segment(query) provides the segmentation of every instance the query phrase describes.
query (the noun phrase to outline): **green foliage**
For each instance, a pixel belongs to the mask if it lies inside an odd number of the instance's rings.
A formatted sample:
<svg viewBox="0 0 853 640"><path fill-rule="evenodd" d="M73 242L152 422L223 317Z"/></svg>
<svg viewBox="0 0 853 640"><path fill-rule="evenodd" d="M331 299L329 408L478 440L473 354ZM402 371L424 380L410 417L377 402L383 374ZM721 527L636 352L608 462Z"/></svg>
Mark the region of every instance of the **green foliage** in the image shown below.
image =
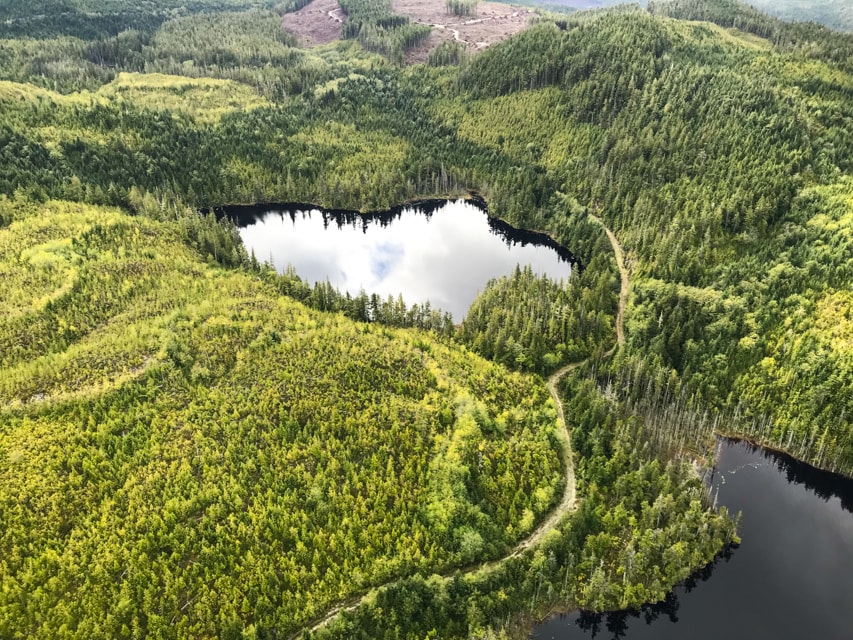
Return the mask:
<svg viewBox="0 0 853 640"><path fill-rule="evenodd" d="M553 23L541 23L498 46L489 48L476 58L461 78L462 85L477 97L492 97L526 89L537 89L560 82L564 76L566 60L561 54L563 39L561 32Z"/></svg>
<svg viewBox="0 0 853 640"><path fill-rule="evenodd" d="M292 55L291 48L295 43L295 39L284 31L279 18L274 13L251 12L206 14L172 20L164 24L153 37L152 44L160 58L171 58L182 65L191 61L195 65L219 67L233 67L256 66L267 64L286 65Z"/></svg>
<svg viewBox="0 0 853 640"><path fill-rule="evenodd" d="M541 23L461 65L449 46L426 65L400 69L363 48L384 52L393 62L426 31L391 13L391 2L347 2L349 42L307 52L295 48L273 13L237 13L240 3L202 3L226 15L151 14L128 32L125 14L83 15L69 3L7 3L0 52L0 452L0 576L0 637L187 637L294 632L340 600L392 579L374 598L321 633L337 637L486 637L494 620L559 602L609 609L653 600L735 537L729 519L707 510L697 479L669 455L697 454L714 430L750 436L823 467L853 474L850 337L853 122L851 37L811 25L787 25L732 2L690 2L579 14ZM561 287L522 272L489 286L458 335L472 348L517 367L543 371L611 345L615 274L606 240L585 212L598 213L623 243L632 273L625 346L612 362L598 362L591 382L567 382L565 409L575 448L582 507L533 551L453 579L423 576L505 552L556 499L561 474L552 407L541 382L481 359L449 341L450 319L432 310L306 284L294 274L276 275L245 255L234 228L185 207L276 200L364 210L471 189L488 199L491 213L524 228L547 231L580 258L587 270ZM134 218L91 204L121 205L140 214ZM401 331L380 324L433 329Z"/></svg>
<svg viewBox="0 0 853 640"><path fill-rule="evenodd" d="M298 11L303 8L311 2L311 0L284 0L275 5L275 9L278 13L283 14Z"/></svg>
<svg viewBox="0 0 853 640"><path fill-rule="evenodd" d="M587 535L577 571L589 579L581 579L577 601L583 607L599 610L627 607L663 599L668 585L686 578L690 567L705 564L729 541L739 541L724 509L718 515L702 507L706 499L704 488L685 463L667 463L641 452L650 449L642 424L629 415L614 414L607 401L589 380L573 385L575 393L565 408L574 417L573 444L579 455L578 472L584 488L593 496L602 491L599 505L586 507L586 516L601 530ZM604 573L604 580L595 578L596 573ZM584 513L577 517L583 522Z"/></svg>
<svg viewBox="0 0 853 640"><path fill-rule="evenodd" d="M642 428L632 416L615 411L591 381L574 380L562 391L575 449L579 488L584 496L577 512L535 549L497 565L460 575L405 578L380 589L353 612L346 612L311 636L323 640L357 637L384 638L496 638L514 629L500 626L522 609L534 616L546 614L555 607L580 606L596 610L624 608L664 599L673 583L685 579L694 567L709 563L726 544L738 541L734 523L725 511L708 511L704 487L686 463L664 462L648 454L651 449Z"/></svg>
<svg viewBox="0 0 853 640"><path fill-rule="evenodd" d="M442 43L430 52L427 63L431 66L437 66L460 65L467 63L469 57L468 48L462 43L453 40L449 40Z"/></svg>
<svg viewBox="0 0 853 640"><path fill-rule="evenodd" d="M23 38L0 40L0 78L29 83L65 93L82 90L94 91L116 78L117 72L150 72L201 78L215 78L237 81L270 98L277 99L307 91L315 85L349 73L361 67L358 55L351 55L344 65L338 51L308 52L295 48L295 39L285 31L277 14L263 11L196 14L166 20L149 30L126 30L85 40L64 37L47 40Z"/></svg>
<svg viewBox="0 0 853 640"><path fill-rule="evenodd" d="M394 62L402 64L405 51L420 44L429 36L430 26L410 23L409 17L393 14L390 0L342 0L338 3L346 13L348 18L343 27L344 38L356 39L368 50L379 53Z"/></svg>
<svg viewBox="0 0 853 640"><path fill-rule="evenodd" d="M578 201L600 206L636 264L627 332L633 357L616 366L634 367L639 361L686 386L686 396L696 398L698 416L717 410L711 424L729 424L728 432L745 433L825 467L850 473L851 449L846 355L839 340L818 339L816 306L822 299L827 310L840 306L836 293L850 288L839 234L822 235L812 218L843 229L843 201L850 189L847 176L836 188L833 206L805 185L834 182L850 173L851 78L833 62L836 40L848 47L850 37L790 26L789 36L818 38L816 47L771 42L715 25L691 25L624 11L565 19L563 29L541 26L542 36L523 49L512 40L477 58L460 77L474 95L511 94L477 101L462 113L448 116L470 140L499 148L521 163L529 143L542 166L565 177L563 192ZM813 338L801 344L817 367L801 366L796 375L776 359L780 352L791 353L793 313L800 331ZM525 86L524 68L546 69L555 63L559 72L530 79L534 86L551 84L551 88L530 92L513 92L515 86ZM541 126L528 133L514 126L511 113L524 105ZM628 58L615 45L621 37L640 43ZM555 214L540 226L557 232L566 222ZM782 389L803 380L801 403ZM738 26L763 34L757 25L738 22ZM738 72L739 66L753 69L748 77ZM760 80L753 73L759 68L769 73Z"/></svg>
<svg viewBox="0 0 853 640"><path fill-rule="evenodd" d="M459 339L474 350L488 358L516 369L547 373L566 363L579 361L589 356L599 345L609 345L614 341L613 324L618 289L614 292L614 280L610 262L602 253L578 275L573 274L567 283L552 281L545 277L535 275L530 267L517 268L513 275L490 281L471 306L459 332Z"/></svg>
<svg viewBox="0 0 853 640"><path fill-rule="evenodd" d="M64 92L68 92L80 89L94 89L113 79L115 72L88 59L89 46L86 42L73 38L59 37L51 40L19 39L0 40L0 67L3 79L19 82L28 82L37 86Z"/></svg>
<svg viewBox="0 0 853 640"><path fill-rule="evenodd" d="M447 11L453 15L458 16L470 16L476 14L478 0L445 0Z"/></svg>
<svg viewBox="0 0 853 640"><path fill-rule="evenodd" d="M727 27L734 27L769 40L783 49L819 59L830 60L842 66L850 73L853 69L853 39L850 34L837 33L812 21L816 16L809 16L809 22L790 23L765 15L751 5L734 0L667 0L663 2L649 2L649 11L688 20L703 20ZM853 23L847 21L848 30Z"/></svg>
<svg viewBox="0 0 853 640"><path fill-rule="evenodd" d="M160 24L176 15L224 11L243 11L254 8L269 9L274 4L273 0L147 0L142 7L134 0L13 0L7 0L0 9L0 37L17 37L24 36L48 40L62 35L85 39L97 39L110 37L127 30L139 30L147 33L156 29Z"/></svg>
<svg viewBox="0 0 853 640"><path fill-rule="evenodd" d="M845 0L823 0L819 2L804 2L800 0L751 0L750 4L762 11L788 21L817 22L832 28L849 31L853 31L853 6Z"/></svg>
<svg viewBox="0 0 853 640"><path fill-rule="evenodd" d="M803 209L796 225L819 213L819 199L797 196L807 185L835 182L852 168L850 78L831 53L850 37L782 25L758 14L719 3L708 17L761 34L776 29L773 41L711 23L689 24L635 10L577 15L540 25L481 54L461 71L446 67L395 71L374 58L343 49L308 55L287 47L272 16L227 14L217 26L222 50L202 43L201 36L212 24L206 16L170 22L151 41L128 36L127 45L145 59L180 72L253 78L259 92L312 89L305 99L242 113L228 106L227 87L217 87L209 109L192 112L180 107L182 98L200 105L195 88L136 75L126 91L126 75L99 91L100 96L128 95L123 103L109 103L83 94L63 97L16 85L5 85L0 190L10 195L18 188L36 198L62 197L126 205L132 186L163 201L171 195L195 205L268 200L302 200L339 208L380 209L411 198L476 188L487 198L494 213L522 227L546 229L589 262L601 237L578 221L582 205L599 208L636 260L635 313L629 313L629 344L653 366L672 371L718 411L733 411L740 400L756 404L745 412L761 421L761 407L784 406L776 397L763 404L754 393L728 397L740 376L766 378L758 363L777 356L766 337L779 335L781 317L769 303L780 291L760 283L743 292L743 282L777 264L765 249L786 247L793 208ZM796 285L782 295L816 301L843 288L843 280L785 278ZM780 416L773 432L777 442L819 442L812 425ZM388 17L389 4L370 3L349 8L371 25ZM338 300L327 305L361 318L365 301ZM845 385L827 381L825 401L806 415L820 415ZM274 65L292 55L298 60L287 83ZM22 54L15 78L38 73ZM68 56L81 45L59 40L55 45ZM815 39L816 46L792 45L794 36ZM32 42L14 41L12 51L27 52ZM182 114L152 110L159 92L162 105ZM848 452L847 438L839 432L835 447ZM251 94L238 97L237 107L252 105ZM184 55L195 56L192 67L182 65ZM312 297L324 301L331 296L318 290ZM133 60L123 53L108 59ZM817 382L809 373L802 384Z"/></svg>
<svg viewBox="0 0 853 640"><path fill-rule="evenodd" d="M356 296L338 291L327 281L320 281L311 286L301 280L292 269L283 274L276 274L272 267L267 266L261 270L263 277L275 285L281 293L295 299L312 308L322 311L339 312L354 320L365 322L375 322L387 326L425 329L450 338L455 331L451 313L432 308L428 300L424 305L415 304L408 306L400 295L396 298L390 295L384 301L376 294L368 294L363 290Z"/></svg>
<svg viewBox="0 0 853 640"><path fill-rule="evenodd" d="M238 13L199 14L175 19L164 23L152 36L149 44L142 47L140 54L142 64L134 70L200 77L214 77L239 81L253 87L258 92L270 97L280 97L303 90L301 74L307 69L316 66L305 53L295 48L296 39L284 30L279 16L273 12L251 11Z"/></svg>
<svg viewBox="0 0 853 640"><path fill-rule="evenodd" d="M226 114L238 111L245 111L271 105L246 85L234 81L205 78L190 78L157 74L140 74L120 73L114 81L100 88L97 95L111 101L120 101L128 105L158 110L164 109L176 114L184 113L203 124L216 122Z"/></svg>
<svg viewBox="0 0 853 640"><path fill-rule="evenodd" d="M291 633L338 599L398 576L436 571L504 552L522 533L522 513L541 513L563 480L554 436L556 412L541 381L510 372L423 332L402 332L309 310L250 273L221 268L186 244L186 238L204 252L217 225L209 218L157 220L74 203L13 206L15 219L0 230L0 267L4 281L0 327L0 501L3 525L0 529L0 634L4 637L177 637L224 636L233 628L257 627ZM453 503L452 519L441 524L431 515L442 500Z"/></svg>
<svg viewBox="0 0 853 640"><path fill-rule="evenodd" d="M703 10L720 23L687 23L637 10L572 15L534 28L486 51L463 68L425 66L400 71L350 45L309 54L286 46L269 14L226 15L217 28L223 52L201 42L209 18L181 18L148 41L140 35L124 35L125 52L103 58L152 67L192 75L244 78L264 95L305 94L270 106L231 85L208 87L155 76L120 76L97 93L63 96L8 82L2 85L0 192L127 205L133 187L159 201L180 200L195 205L277 200L313 202L334 208L381 209L412 198L477 190L489 201L492 213L522 227L547 230L588 264L602 249L600 231L584 223L584 207L599 211L626 247L635 272L627 335L633 358L674 377L719 415L749 416L742 432L766 434L767 440L837 469L850 468L849 412L827 417L848 384L821 366L803 366L800 380L811 408L785 413L784 376L776 380L788 317L802 306L806 312L796 331L817 336L818 302L847 290L839 237L807 222L828 207L816 185L834 185L842 201L853 159L853 80L832 51L844 51L850 36L783 24L738 7L718 3ZM85 58L87 44L69 40L48 41L42 63L32 41L20 40L5 48L10 77L48 83L88 77L81 67L113 76L115 71ZM431 311L396 312L396 301L352 300L319 287L309 292L295 282L289 289L319 308L342 310L355 318L393 318L392 323L447 328ZM568 342L521 337L526 321L512 331L515 344L536 353L525 365L545 370L544 355L568 358ZM847 371L836 339L804 342L804 355ZM389 4L351 6L366 22L383 20ZM500 333L485 317L468 342L480 334L482 353L496 353L484 336ZM296 64L285 69L274 65L292 55ZM771 41L756 36L769 29L776 34ZM504 347L497 357L515 361ZM503 316L497 305L486 315ZM182 55L198 56L183 66Z"/></svg>

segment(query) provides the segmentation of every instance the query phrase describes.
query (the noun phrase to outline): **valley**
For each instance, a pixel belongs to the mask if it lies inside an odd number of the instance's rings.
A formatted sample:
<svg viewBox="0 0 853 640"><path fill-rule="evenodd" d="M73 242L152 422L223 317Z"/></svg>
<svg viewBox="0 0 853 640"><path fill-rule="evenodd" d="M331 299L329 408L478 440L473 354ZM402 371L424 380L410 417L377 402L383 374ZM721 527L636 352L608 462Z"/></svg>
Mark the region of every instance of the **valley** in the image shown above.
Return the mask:
<svg viewBox="0 0 853 640"><path fill-rule="evenodd" d="M767 494L792 518L825 517L830 537L850 525L843 484L853 475L853 65L853 36L812 24L784 22L732 0L681 0L567 13L484 2L155 0L140 8L127 0L10 0L0 11L0 604L0 638L523 638L552 613L579 610L578 625L619 627L635 608L652 619L706 574L704 612L725 601L727 565L774 567L749 546L783 541L750 520ZM755 460L720 437L746 440L793 457L730 494L719 483ZM824 636L845 637L848 620L837 606L824 615ZM810 496L783 488L781 473L816 488ZM504 245L551 253L547 269L530 257ZM817 502L840 497L842 508L817 516ZM849 550L823 548L846 567ZM562 634L549 621L533 633ZM424 295L408 286L443 283ZM705 477L717 459L723 476Z"/></svg>

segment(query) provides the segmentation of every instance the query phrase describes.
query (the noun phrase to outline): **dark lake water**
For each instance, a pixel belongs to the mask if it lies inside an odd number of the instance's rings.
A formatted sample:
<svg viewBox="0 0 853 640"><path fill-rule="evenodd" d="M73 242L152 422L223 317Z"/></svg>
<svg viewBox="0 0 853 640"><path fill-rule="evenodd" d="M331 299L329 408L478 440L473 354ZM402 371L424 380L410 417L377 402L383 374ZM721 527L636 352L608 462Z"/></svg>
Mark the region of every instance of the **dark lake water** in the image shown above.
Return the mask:
<svg viewBox="0 0 853 640"><path fill-rule="evenodd" d="M853 640L853 482L744 443L721 441L717 468L711 482L720 502L732 512L742 511L740 532L743 544L675 590L667 603L637 612L622 612L601 616L571 614L546 621L536 628L531 638L566 640L597 638L719 640L723 639L776 640Z"/></svg>
<svg viewBox="0 0 853 640"><path fill-rule="evenodd" d="M361 215L353 212L325 211L300 205L225 208L222 212L236 220L244 243L263 262L271 259L279 273L291 265L302 279L312 283L328 279L335 288L357 295L361 290L383 297L402 295L407 304L430 302L432 307L451 312L456 322L461 321L473 300L489 279L510 274L517 265L531 265L534 271L557 280L569 278L571 271L571 254L542 234L521 231L488 217L484 209L469 201L458 200L426 203L415 206L398 208L386 213Z"/></svg>

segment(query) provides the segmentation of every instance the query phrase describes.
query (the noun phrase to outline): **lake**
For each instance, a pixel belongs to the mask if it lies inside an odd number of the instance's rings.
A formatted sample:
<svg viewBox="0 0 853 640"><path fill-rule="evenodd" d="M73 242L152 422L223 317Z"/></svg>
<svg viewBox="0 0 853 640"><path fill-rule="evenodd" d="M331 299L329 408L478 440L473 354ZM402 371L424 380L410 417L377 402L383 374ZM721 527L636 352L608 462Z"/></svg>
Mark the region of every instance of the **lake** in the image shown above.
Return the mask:
<svg viewBox="0 0 853 640"><path fill-rule="evenodd" d="M356 295L362 290L382 297L402 295L407 304L430 302L431 307L450 312L457 322L461 321L476 296L490 279L511 274L517 265L530 265L535 272L558 280L570 277L573 259L568 251L543 234L518 230L488 216L484 208L471 201L434 201L394 209L386 213L362 214L344 211L327 211L303 205L275 205L223 208L221 212L235 220L247 250L253 251L259 261L271 261L279 272L284 272L290 264L302 279L313 284L328 279L335 288Z"/></svg>
<svg viewBox="0 0 853 640"><path fill-rule="evenodd" d="M596 638L719 640L723 638L782 640L850 640L853 636L853 481L822 472L790 458L734 441L720 440L717 466L710 481L719 501L733 513L742 512L741 545L676 589L667 602L646 608L638 612L621 612L600 616L576 613L548 620L537 627L531 638L565 640Z"/></svg>

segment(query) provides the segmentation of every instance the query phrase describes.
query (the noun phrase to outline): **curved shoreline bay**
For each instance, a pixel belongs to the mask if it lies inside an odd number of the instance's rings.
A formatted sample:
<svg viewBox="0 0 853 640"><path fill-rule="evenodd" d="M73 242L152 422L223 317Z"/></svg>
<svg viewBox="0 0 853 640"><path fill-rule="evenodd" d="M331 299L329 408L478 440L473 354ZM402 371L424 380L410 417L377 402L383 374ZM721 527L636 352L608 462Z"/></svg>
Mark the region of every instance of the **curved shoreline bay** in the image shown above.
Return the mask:
<svg viewBox="0 0 853 640"><path fill-rule="evenodd" d="M853 480L817 470L792 458L741 442L721 438L717 465L710 478L712 494L733 513L742 512L739 530L743 542L674 590L665 602L635 611L622 611L605 614L573 613L546 620L535 628L531 638L565 640L581 638L627 638L631 640L682 638L707 639L728 638L776 639L819 638L840 640L853 636L853 610L849 607L853 586Z"/></svg>

